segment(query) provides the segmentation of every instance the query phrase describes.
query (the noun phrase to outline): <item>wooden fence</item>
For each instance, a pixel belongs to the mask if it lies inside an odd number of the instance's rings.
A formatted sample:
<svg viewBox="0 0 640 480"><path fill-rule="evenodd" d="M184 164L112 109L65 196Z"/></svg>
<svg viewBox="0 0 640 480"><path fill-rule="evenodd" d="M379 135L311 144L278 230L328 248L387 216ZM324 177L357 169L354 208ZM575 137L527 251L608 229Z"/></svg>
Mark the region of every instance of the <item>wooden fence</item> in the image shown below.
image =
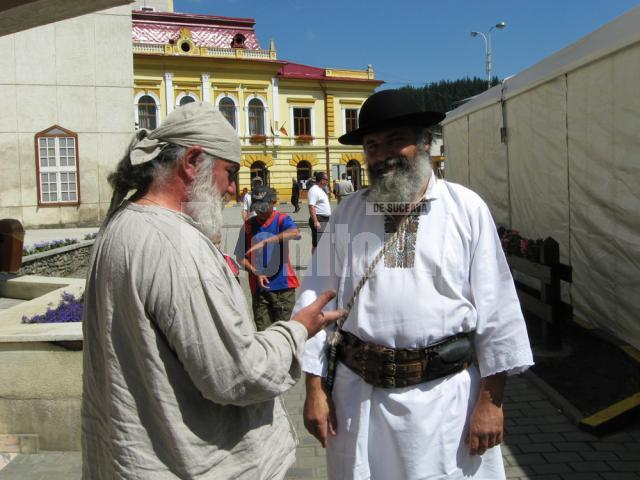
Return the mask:
<svg viewBox="0 0 640 480"><path fill-rule="evenodd" d="M507 255L507 260L513 275L519 299L523 310L530 319L531 315L541 321L542 333L545 349L552 351L562 350L562 323L572 317L572 306L563 302L561 296L561 280L570 283L572 279L572 270L570 266L560 263L559 244L550 237L544 240L540 255L539 262L513 255ZM518 274L524 274L524 279Z"/></svg>

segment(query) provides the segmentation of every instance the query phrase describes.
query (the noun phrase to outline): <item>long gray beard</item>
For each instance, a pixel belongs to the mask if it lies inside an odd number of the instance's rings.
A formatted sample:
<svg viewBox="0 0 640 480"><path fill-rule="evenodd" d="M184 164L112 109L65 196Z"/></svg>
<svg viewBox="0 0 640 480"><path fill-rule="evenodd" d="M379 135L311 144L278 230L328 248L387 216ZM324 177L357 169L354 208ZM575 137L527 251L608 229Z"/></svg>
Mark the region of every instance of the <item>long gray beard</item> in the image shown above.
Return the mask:
<svg viewBox="0 0 640 480"><path fill-rule="evenodd" d="M369 201L377 203L408 203L413 202L423 186L425 181L432 173L432 167L430 157L426 152L417 154L414 158L395 158L390 160L396 162L398 166L395 170L387 174L379 175L372 174L371 169L369 169L369 178L370 182L369 195Z"/></svg>
<svg viewBox="0 0 640 480"><path fill-rule="evenodd" d="M189 202L186 206L187 213L199 224L199 228L204 235L211 239L215 236L220 233L223 225L223 209L226 197L220 194L213 182L213 169L211 164L207 165L208 162L203 162L193 182L189 188L188 195Z"/></svg>

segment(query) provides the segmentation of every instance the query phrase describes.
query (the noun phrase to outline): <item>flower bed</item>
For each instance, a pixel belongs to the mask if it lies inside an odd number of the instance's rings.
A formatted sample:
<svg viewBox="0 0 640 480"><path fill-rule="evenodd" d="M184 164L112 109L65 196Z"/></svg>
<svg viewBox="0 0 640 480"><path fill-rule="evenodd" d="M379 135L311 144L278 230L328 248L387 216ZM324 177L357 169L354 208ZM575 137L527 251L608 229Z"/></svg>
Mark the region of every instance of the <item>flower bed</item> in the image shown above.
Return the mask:
<svg viewBox="0 0 640 480"><path fill-rule="evenodd" d="M37 243L32 246L27 246L23 247L23 256L27 256L55 249L74 244L78 243L77 239L67 239L41 242Z"/></svg>
<svg viewBox="0 0 640 480"><path fill-rule="evenodd" d="M63 240L57 240L41 242L37 243L32 246L27 246L23 247L23 257L59 248L70 245L76 244L81 242L77 239L68 238ZM97 233L90 233L84 236L84 240L91 240L96 238Z"/></svg>
<svg viewBox="0 0 640 480"><path fill-rule="evenodd" d="M39 447L43 450L68 451L80 451L80 414L82 387L82 322L23 323L23 317L31 318L41 315L58 302L68 300L82 298L85 281L81 279L22 275L0 281L0 293L3 297L21 299L25 301L0 312L0 430L3 434L14 435L30 434L38 437Z"/></svg>
<svg viewBox="0 0 640 480"><path fill-rule="evenodd" d="M71 293L63 291L60 302L56 308L50 308L48 305L46 312L42 314L37 314L30 317L22 315L22 323L32 324L35 323L54 323L81 322L83 315L83 297L77 298Z"/></svg>
<svg viewBox="0 0 640 480"><path fill-rule="evenodd" d="M517 230L507 229L503 227L499 227L498 232L505 255L512 255L525 258L538 263L541 261L541 256L543 249L543 239L537 239L535 240L522 238Z"/></svg>

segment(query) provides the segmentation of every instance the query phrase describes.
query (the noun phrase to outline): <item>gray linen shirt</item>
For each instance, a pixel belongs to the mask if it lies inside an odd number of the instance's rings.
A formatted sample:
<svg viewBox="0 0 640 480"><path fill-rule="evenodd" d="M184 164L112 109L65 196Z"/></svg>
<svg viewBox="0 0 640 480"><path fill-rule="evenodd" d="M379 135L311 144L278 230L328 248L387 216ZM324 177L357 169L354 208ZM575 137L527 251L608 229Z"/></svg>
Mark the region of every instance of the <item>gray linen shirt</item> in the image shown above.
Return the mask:
<svg viewBox="0 0 640 480"><path fill-rule="evenodd" d="M281 479L295 459L295 432L278 396L299 380L302 349L308 333L299 322L278 322L264 332L256 332L242 291L219 252L197 228L191 217L165 209L129 203L121 209L99 234L92 253L85 294L84 331L84 367L82 415L83 478L94 480L119 478L134 479Z"/></svg>

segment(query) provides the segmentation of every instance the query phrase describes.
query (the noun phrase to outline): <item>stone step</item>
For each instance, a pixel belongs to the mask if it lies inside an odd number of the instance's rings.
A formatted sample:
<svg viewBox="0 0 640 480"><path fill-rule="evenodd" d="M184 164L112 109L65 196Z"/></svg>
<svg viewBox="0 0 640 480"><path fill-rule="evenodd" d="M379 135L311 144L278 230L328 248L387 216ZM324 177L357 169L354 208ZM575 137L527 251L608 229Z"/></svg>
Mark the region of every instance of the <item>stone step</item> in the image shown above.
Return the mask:
<svg viewBox="0 0 640 480"><path fill-rule="evenodd" d="M28 454L39 453L39 439L37 434L0 434L0 453L17 453Z"/></svg>

